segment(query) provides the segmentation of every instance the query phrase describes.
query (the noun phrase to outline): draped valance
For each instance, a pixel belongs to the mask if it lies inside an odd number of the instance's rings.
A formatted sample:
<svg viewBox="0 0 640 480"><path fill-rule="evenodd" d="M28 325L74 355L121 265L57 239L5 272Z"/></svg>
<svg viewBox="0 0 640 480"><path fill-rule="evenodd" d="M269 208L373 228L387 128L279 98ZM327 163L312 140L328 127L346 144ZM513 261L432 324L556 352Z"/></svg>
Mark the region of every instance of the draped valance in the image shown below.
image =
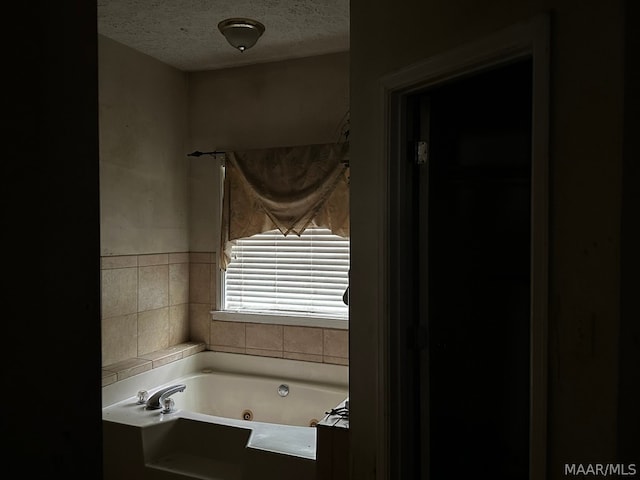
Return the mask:
<svg viewBox="0 0 640 480"><path fill-rule="evenodd" d="M334 143L226 152L220 253L220 267L225 270L231 259L230 255L234 240L247 237L277 228L284 235L294 234L299 235L310 226L328 228L336 235L347 238L349 234L349 192L348 143Z"/></svg>

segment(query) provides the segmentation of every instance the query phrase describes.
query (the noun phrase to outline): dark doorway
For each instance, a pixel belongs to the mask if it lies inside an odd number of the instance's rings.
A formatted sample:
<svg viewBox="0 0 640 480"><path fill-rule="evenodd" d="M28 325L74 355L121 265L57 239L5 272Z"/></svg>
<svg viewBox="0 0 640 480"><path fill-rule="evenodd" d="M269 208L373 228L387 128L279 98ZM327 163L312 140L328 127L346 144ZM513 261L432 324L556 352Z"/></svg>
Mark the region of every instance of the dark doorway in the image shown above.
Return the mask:
<svg viewBox="0 0 640 480"><path fill-rule="evenodd" d="M529 473L531 245L532 67L530 59L516 62L433 87L407 97L407 135L412 143L425 140L428 152L414 177L416 208L416 257L420 259L413 276L417 283L414 332L424 333L424 340L406 360L418 364L408 369L416 375L411 383L417 399L413 405L419 411L418 458L414 464L423 479L465 478L526 479Z"/></svg>

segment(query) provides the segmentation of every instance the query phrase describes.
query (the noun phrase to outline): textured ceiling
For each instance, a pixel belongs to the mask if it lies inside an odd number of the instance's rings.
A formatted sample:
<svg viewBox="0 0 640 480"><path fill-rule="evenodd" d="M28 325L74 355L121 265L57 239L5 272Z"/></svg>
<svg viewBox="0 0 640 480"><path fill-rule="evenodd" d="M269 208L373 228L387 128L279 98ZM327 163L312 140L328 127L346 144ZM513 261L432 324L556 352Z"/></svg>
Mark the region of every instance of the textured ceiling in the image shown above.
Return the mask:
<svg viewBox="0 0 640 480"><path fill-rule="evenodd" d="M98 33L184 71L200 71L311 56L349 50L349 0L98 0ZM243 53L230 46L217 28L218 22L231 17L247 17L265 24L265 31L255 46Z"/></svg>

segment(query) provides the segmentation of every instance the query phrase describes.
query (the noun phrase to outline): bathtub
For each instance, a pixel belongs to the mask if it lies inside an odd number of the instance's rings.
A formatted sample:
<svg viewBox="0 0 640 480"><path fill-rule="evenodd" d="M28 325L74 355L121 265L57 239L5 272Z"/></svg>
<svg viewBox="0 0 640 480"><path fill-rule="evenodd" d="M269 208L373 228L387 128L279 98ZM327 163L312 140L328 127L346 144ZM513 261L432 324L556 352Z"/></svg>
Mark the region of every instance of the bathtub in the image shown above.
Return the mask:
<svg viewBox="0 0 640 480"><path fill-rule="evenodd" d="M205 370L203 372L171 381L187 386L184 394L179 393L172 395L176 407L189 411L225 418L303 427L315 426L328 410L343 401L347 395L345 388L334 385L322 385L275 377L259 377L243 374L232 374Z"/></svg>
<svg viewBox="0 0 640 480"><path fill-rule="evenodd" d="M330 409L342 403L348 396L348 368L343 366L206 351L103 387L104 479L119 478L154 478L154 472L158 473L157 478L243 479L248 478L315 478L317 439L315 424L323 418ZM175 410L170 413L147 409L138 402L138 392L145 390L150 396L161 388L182 383L187 389L173 394Z"/></svg>

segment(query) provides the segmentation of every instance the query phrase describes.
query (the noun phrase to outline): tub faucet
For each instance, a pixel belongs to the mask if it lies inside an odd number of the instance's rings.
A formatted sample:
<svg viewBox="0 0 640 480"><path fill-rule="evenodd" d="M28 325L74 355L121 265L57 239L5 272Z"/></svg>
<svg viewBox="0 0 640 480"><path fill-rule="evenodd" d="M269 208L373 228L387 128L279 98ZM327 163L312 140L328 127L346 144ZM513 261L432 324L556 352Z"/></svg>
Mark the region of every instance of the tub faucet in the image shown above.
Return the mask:
<svg viewBox="0 0 640 480"><path fill-rule="evenodd" d="M179 385L174 385L161 389L155 393L147 400L146 405L146 409L159 409L164 407L165 403L165 399L178 392L182 392L186 389L186 385L182 384L177 384Z"/></svg>

